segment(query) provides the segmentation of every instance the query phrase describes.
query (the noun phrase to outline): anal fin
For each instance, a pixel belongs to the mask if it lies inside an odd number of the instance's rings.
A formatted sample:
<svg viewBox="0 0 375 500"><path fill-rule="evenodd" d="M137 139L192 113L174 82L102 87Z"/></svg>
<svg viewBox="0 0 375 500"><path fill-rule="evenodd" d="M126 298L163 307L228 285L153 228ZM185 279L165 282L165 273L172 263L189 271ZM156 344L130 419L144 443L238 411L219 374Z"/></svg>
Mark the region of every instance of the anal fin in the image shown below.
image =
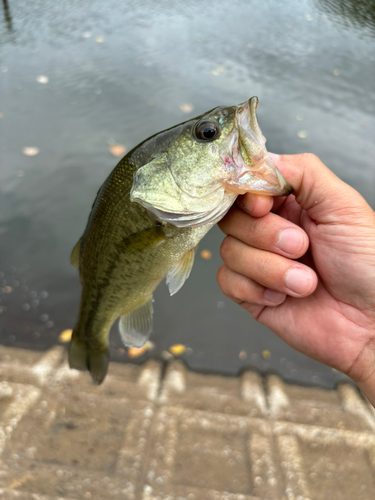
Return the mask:
<svg viewBox="0 0 375 500"><path fill-rule="evenodd" d="M143 304L129 313L121 316L119 323L119 329L120 335L125 346L138 347L142 347L146 342L151 334L153 323L153 314L152 295L148 301Z"/></svg>
<svg viewBox="0 0 375 500"><path fill-rule="evenodd" d="M166 282L168 286L171 295L172 295L179 291L190 274L194 262L194 258L197 247L194 247L183 255L179 262L172 268L169 271L166 278Z"/></svg>

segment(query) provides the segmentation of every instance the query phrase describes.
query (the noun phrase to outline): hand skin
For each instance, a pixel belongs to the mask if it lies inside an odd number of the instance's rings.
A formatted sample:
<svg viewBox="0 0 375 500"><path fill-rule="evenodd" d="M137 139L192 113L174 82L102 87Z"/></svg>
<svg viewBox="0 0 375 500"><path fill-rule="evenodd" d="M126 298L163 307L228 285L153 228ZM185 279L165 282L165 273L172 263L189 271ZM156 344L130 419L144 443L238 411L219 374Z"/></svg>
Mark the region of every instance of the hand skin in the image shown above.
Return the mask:
<svg viewBox="0 0 375 500"><path fill-rule="evenodd" d="M250 312L254 319L268 327L293 348L314 359L345 373L354 380L371 403L375 407L375 213L360 194L333 174L318 158L311 154L289 155L270 155L281 173L293 187L293 194L288 197L278 198L247 194L238 198L237 203L218 225L226 235L221 246L221 256L224 263L219 269L217 279L224 294Z"/></svg>

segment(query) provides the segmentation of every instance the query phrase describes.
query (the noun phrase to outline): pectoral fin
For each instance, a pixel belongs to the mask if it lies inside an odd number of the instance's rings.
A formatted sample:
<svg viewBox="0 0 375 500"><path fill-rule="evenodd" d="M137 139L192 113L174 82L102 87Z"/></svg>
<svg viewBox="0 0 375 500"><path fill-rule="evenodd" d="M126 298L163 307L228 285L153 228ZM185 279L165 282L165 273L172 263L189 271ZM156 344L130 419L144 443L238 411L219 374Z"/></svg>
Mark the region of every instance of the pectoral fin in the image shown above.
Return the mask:
<svg viewBox="0 0 375 500"><path fill-rule="evenodd" d="M189 276L194 262L194 258L197 246L184 254L180 261L172 268L169 271L166 278L166 282L168 286L171 295L175 294L183 285L186 280Z"/></svg>
<svg viewBox="0 0 375 500"><path fill-rule="evenodd" d="M80 254L81 240L83 238L80 238L75 246L72 251L70 259L71 264L78 269L79 267L79 258Z"/></svg>
<svg viewBox="0 0 375 500"><path fill-rule="evenodd" d="M151 295L148 301L129 313L121 316L119 323L119 329L120 335L125 346L138 347L142 347L146 342L151 334L153 323L153 306L152 304L153 300Z"/></svg>
<svg viewBox="0 0 375 500"><path fill-rule="evenodd" d="M138 232L131 235L121 242L121 247L123 251L130 252L143 252L167 239L162 226L158 225Z"/></svg>

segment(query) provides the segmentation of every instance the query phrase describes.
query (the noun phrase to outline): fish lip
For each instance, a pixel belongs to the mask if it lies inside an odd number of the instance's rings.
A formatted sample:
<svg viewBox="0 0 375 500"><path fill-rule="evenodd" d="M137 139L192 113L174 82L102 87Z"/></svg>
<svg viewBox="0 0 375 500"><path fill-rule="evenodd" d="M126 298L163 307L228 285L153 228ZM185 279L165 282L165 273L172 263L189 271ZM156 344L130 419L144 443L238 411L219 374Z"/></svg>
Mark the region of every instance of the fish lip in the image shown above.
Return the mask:
<svg viewBox="0 0 375 500"><path fill-rule="evenodd" d="M236 110L235 127L237 130L237 138L235 144L231 143L231 166L228 170L229 175L225 182L227 189L242 194L249 192L273 196L287 196L292 192L292 188L287 182L274 164L269 156L265 146L266 141L261 131L257 120L256 111L258 104L258 98L254 96L247 101L238 105ZM244 158L244 153L247 158ZM224 162L228 163L225 159Z"/></svg>

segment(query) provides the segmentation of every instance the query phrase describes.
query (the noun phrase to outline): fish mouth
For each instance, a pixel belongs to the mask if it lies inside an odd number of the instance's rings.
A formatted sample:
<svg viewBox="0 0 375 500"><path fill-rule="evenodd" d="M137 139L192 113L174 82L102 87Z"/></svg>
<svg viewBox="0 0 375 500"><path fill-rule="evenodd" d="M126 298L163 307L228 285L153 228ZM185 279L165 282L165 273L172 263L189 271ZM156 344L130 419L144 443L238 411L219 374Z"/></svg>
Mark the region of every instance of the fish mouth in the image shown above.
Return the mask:
<svg viewBox="0 0 375 500"><path fill-rule="evenodd" d="M265 146L266 141L260 129L256 114L256 109L258 105L258 97L252 97L248 101L237 106L236 113L236 137L232 138L233 142L232 159L234 164L232 169L230 169L230 176L225 180L226 188L238 194L243 194L247 192L272 196L284 196L288 195L292 192L292 188L287 182L274 164L269 156Z"/></svg>

